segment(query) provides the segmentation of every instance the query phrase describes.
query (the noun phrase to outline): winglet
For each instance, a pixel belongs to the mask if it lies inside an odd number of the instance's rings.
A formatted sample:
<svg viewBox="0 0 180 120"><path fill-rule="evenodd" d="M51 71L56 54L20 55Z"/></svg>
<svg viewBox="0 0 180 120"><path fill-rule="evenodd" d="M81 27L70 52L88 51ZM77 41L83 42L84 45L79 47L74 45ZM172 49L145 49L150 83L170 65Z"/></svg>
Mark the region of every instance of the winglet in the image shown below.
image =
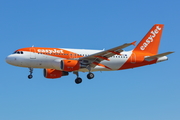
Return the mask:
<svg viewBox="0 0 180 120"><path fill-rule="evenodd" d="M136 41L135 41L131 43L132 45L136 46Z"/></svg>

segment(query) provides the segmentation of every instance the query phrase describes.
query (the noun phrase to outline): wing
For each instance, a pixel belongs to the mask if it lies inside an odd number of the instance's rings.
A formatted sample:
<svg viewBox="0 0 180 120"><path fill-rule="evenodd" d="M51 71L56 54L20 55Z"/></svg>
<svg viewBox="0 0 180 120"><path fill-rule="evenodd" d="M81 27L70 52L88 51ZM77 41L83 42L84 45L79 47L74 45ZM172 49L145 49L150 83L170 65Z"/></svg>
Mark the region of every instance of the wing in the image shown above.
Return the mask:
<svg viewBox="0 0 180 120"><path fill-rule="evenodd" d="M93 68L97 65L102 61L105 60L109 61L108 57L109 58L115 55L121 55L119 54L123 51L122 49L127 47L131 45L135 45L136 41L135 41L131 43L126 43L120 46L110 49L100 52L84 57L79 58L80 61L88 61L90 67L94 67Z"/></svg>

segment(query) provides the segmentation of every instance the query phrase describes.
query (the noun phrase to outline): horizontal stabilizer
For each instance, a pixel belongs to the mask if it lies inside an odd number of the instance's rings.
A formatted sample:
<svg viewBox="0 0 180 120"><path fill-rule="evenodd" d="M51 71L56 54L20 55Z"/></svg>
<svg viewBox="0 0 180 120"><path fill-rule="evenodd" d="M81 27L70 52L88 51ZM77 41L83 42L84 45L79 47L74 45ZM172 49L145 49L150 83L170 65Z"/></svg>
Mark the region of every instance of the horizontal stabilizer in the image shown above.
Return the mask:
<svg viewBox="0 0 180 120"><path fill-rule="evenodd" d="M167 53L158 54L153 56L149 56L145 57L146 62L147 61L151 61L158 58L168 55L172 53L175 53L173 52L165 52Z"/></svg>

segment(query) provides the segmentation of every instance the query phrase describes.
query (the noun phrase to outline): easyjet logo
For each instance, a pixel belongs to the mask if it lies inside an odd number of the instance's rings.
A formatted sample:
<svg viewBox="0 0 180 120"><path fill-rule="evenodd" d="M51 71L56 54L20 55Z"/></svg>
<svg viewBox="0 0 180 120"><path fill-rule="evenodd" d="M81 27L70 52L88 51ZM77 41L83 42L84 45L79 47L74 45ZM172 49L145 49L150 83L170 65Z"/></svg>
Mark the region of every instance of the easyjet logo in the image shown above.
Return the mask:
<svg viewBox="0 0 180 120"><path fill-rule="evenodd" d="M148 38L147 40L146 38L146 40L140 48L141 50L145 50L148 45L152 42L154 41L154 39L161 29L159 26L156 26L156 29L150 32L151 33Z"/></svg>
<svg viewBox="0 0 180 120"><path fill-rule="evenodd" d="M55 49L52 50L48 49L38 49L37 51L41 53L64 53L63 50L59 50Z"/></svg>

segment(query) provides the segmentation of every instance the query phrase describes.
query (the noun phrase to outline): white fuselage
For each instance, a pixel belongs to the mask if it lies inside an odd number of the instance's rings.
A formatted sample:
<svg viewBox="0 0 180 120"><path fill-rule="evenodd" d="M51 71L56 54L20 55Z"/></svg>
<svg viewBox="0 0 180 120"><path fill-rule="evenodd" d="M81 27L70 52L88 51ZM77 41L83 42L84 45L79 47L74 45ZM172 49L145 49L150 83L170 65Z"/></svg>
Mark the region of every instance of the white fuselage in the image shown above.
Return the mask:
<svg viewBox="0 0 180 120"><path fill-rule="evenodd" d="M7 63L8 63L15 66L33 68L44 68L61 70L60 67L60 61L64 59L65 58L62 58L54 56L50 56L47 54L36 53L32 52L22 51L24 53L17 54L17 53L9 55L6 59ZM132 52L133 51L130 51L126 52L122 52L121 55L115 55L109 58L110 60L111 61L104 60L100 63L112 69L108 69L104 67L100 66L96 66L96 67L91 69L91 71L103 71L118 70L128 59L131 56ZM78 54L82 56L86 56L103 51L104 50L95 50L77 49L66 49L62 48L65 50L71 51ZM72 54L65 54L70 58L72 58L79 59L72 55ZM87 72L88 72L88 70L83 68L78 71Z"/></svg>

